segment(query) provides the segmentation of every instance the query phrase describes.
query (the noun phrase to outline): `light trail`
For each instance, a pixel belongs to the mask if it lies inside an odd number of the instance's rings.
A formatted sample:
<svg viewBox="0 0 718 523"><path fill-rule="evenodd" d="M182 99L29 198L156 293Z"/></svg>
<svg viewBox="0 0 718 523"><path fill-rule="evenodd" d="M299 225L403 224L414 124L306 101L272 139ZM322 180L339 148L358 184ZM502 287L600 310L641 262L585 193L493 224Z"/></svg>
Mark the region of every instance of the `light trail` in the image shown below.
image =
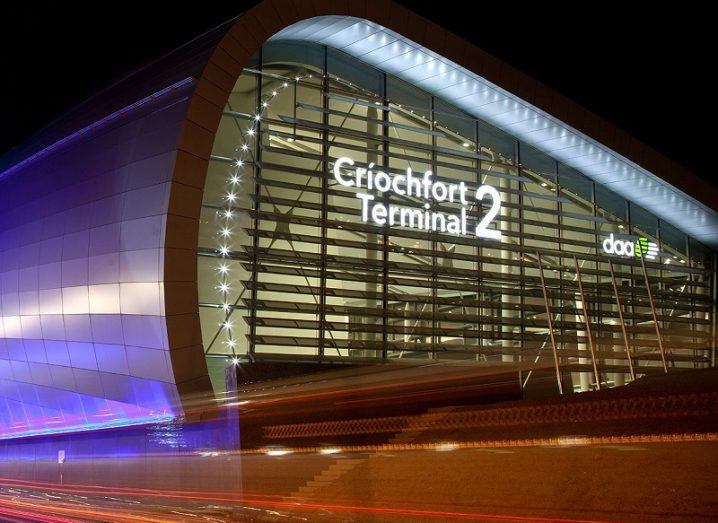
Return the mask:
<svg viewBox="0 0 718 523"><path fill-rule="evenodd" d="M37 521L52 523L74 523L86 521L88 517L120 523L134 523L138 522L149 523L171 523L177 519L161 518L119 513L115 511L109 510L74 508L65 503L54 502L50 505L34 502L0 499L0 514L15 515ZM52 514L59 514L81 518L75 519L57 517ZM60 488L42 489L43 490L62 491ZM18 507L24 510L19 510L13 507Z"/></svg>
<svg viewBox="0 0 718 523"><path fill-rule="evenodd" d="M15 483L41 490L50 490L58 492L81 492L87 495L97 493L141 497L150 497L162 499L179 499L189 501L205 501L243 504L258 507L275 509L280 508L319 511L328 511L390 516L447 520L470 520L479 521L483 520L552 523L599 523L600 520L594 520L556 517L452 511L359 505L331 504L314 502L279 500L264 500L246 496L220 496L210 493L181 493L181 491L154 491L126 488L113 489L91 485L60 486L48 483L35 483L27 481L19 481ZM119 515L109 511L88 510L40 506L29 503L0 501L0 505L16 505L24 508L53 510L64 513L107 518L112 516L112 521L136 521L164 523L175 520L150 518L141 516ZM57 523L73 522L76 520L58 519L42 520ZM7 480L1 480L4 484Z"/></svg>
<svg viewBox="0 0 718 523"><path fill-rule="evenodd" d="M42 514L35 512L30 512L23 510L18 510L6 505L21 504L12 502L7 504L0 502L0 516L4 521L13 522L26 522L27 520L51 523L77 523L82 520L55 517ZM3 516L8 516L9 518L2 517Z"/></svg>

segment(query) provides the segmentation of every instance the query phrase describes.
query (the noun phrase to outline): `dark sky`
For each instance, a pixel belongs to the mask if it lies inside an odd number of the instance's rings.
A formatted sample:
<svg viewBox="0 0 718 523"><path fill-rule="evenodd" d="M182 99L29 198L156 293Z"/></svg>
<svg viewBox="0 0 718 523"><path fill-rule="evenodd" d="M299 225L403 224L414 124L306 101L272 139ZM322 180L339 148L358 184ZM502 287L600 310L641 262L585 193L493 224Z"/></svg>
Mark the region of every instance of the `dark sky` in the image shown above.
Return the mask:
<svg viewBox="0 0 718 523"><path fill-rule="evenodd" d="M455 2L401 2L587 107L703 177L716 181L711 164L714 136L707 124L716 113L710 98L714 83L707 80L716 58L711 53L715 30L709 13L686 9L627 11L628 1L612 6L603 2L591 8L559 7L554 11L541 2L541 8L524 8L520 4ZM23 140L61 113L135 66L163 54L237 14L255 2L178 2L64 3L30 1L5 3L0 9L0 154ZM481 6L474 14L459 8L472 4Z"/></svg>

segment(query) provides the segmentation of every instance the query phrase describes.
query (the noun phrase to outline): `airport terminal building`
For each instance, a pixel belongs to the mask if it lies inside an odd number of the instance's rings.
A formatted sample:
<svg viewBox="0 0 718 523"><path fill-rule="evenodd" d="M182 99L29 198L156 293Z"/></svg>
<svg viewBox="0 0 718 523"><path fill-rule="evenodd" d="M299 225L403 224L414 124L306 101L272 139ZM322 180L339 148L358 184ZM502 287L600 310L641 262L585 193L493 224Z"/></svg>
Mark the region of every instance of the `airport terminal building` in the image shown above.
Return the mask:
<svg viewBox="0 0 718 523"><path fill-rule="evenodd" d="M76 108L0 160L0 438L172 419L183 414L183 403L195 392L224 390L224 367L240 361L390 363L443 360L516 369L525 388L538 376L549 377L557 394L620 386L647 374L716 365L716 249L718 245L718 189L553 91L399 5L371 0L338 4L284 0L266 0L244 14L123 79Z"/></svg>

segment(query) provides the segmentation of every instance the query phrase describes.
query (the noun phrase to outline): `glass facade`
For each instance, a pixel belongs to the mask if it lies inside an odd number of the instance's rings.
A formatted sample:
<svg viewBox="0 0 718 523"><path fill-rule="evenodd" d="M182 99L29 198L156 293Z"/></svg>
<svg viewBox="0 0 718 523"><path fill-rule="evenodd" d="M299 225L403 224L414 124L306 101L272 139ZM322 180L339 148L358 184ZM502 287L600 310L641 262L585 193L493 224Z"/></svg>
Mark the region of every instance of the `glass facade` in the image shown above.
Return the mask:
<svg viewBox="0 0 718 523"><path fill-rule="evenodd" d="M624 384L637 376L669 368L712 366L715 347L714 301L715 253L670 225L571 168L442 100L331 48L282 42L266 44L236 82L219 126L205 186L198 247L198 282L203 341L207 357L368 360L401 359L445 359L503 363L520 368L528 381L532 370L557 368L575 391ZM408 173L431 181L427 194L409 191ZM458 233L446 225L452 215L462 219ZM486 186L489 195L477 199L475 190ZM374 172L376 186L370 189L368 171ZM354 163L334 168L340 158ZM376 203L388 211L371 211ZM356 184L359 170L366 178Z"/></svg>

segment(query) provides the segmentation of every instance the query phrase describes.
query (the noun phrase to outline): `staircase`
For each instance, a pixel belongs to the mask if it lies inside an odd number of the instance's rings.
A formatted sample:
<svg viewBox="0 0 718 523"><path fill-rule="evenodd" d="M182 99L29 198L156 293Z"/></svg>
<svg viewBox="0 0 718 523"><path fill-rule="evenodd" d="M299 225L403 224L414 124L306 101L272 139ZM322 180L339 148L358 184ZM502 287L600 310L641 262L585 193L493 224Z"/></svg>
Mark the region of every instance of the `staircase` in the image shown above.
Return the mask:
<svg viewBox="0 0 718 523"><path fill-rule="evenodd" d="M298 489L290 494L290 498L310 498L314 496L317 490L322 489L328 486L349 472L357 466L367 460L367 458L336 458L331 465Z"/></svg>

